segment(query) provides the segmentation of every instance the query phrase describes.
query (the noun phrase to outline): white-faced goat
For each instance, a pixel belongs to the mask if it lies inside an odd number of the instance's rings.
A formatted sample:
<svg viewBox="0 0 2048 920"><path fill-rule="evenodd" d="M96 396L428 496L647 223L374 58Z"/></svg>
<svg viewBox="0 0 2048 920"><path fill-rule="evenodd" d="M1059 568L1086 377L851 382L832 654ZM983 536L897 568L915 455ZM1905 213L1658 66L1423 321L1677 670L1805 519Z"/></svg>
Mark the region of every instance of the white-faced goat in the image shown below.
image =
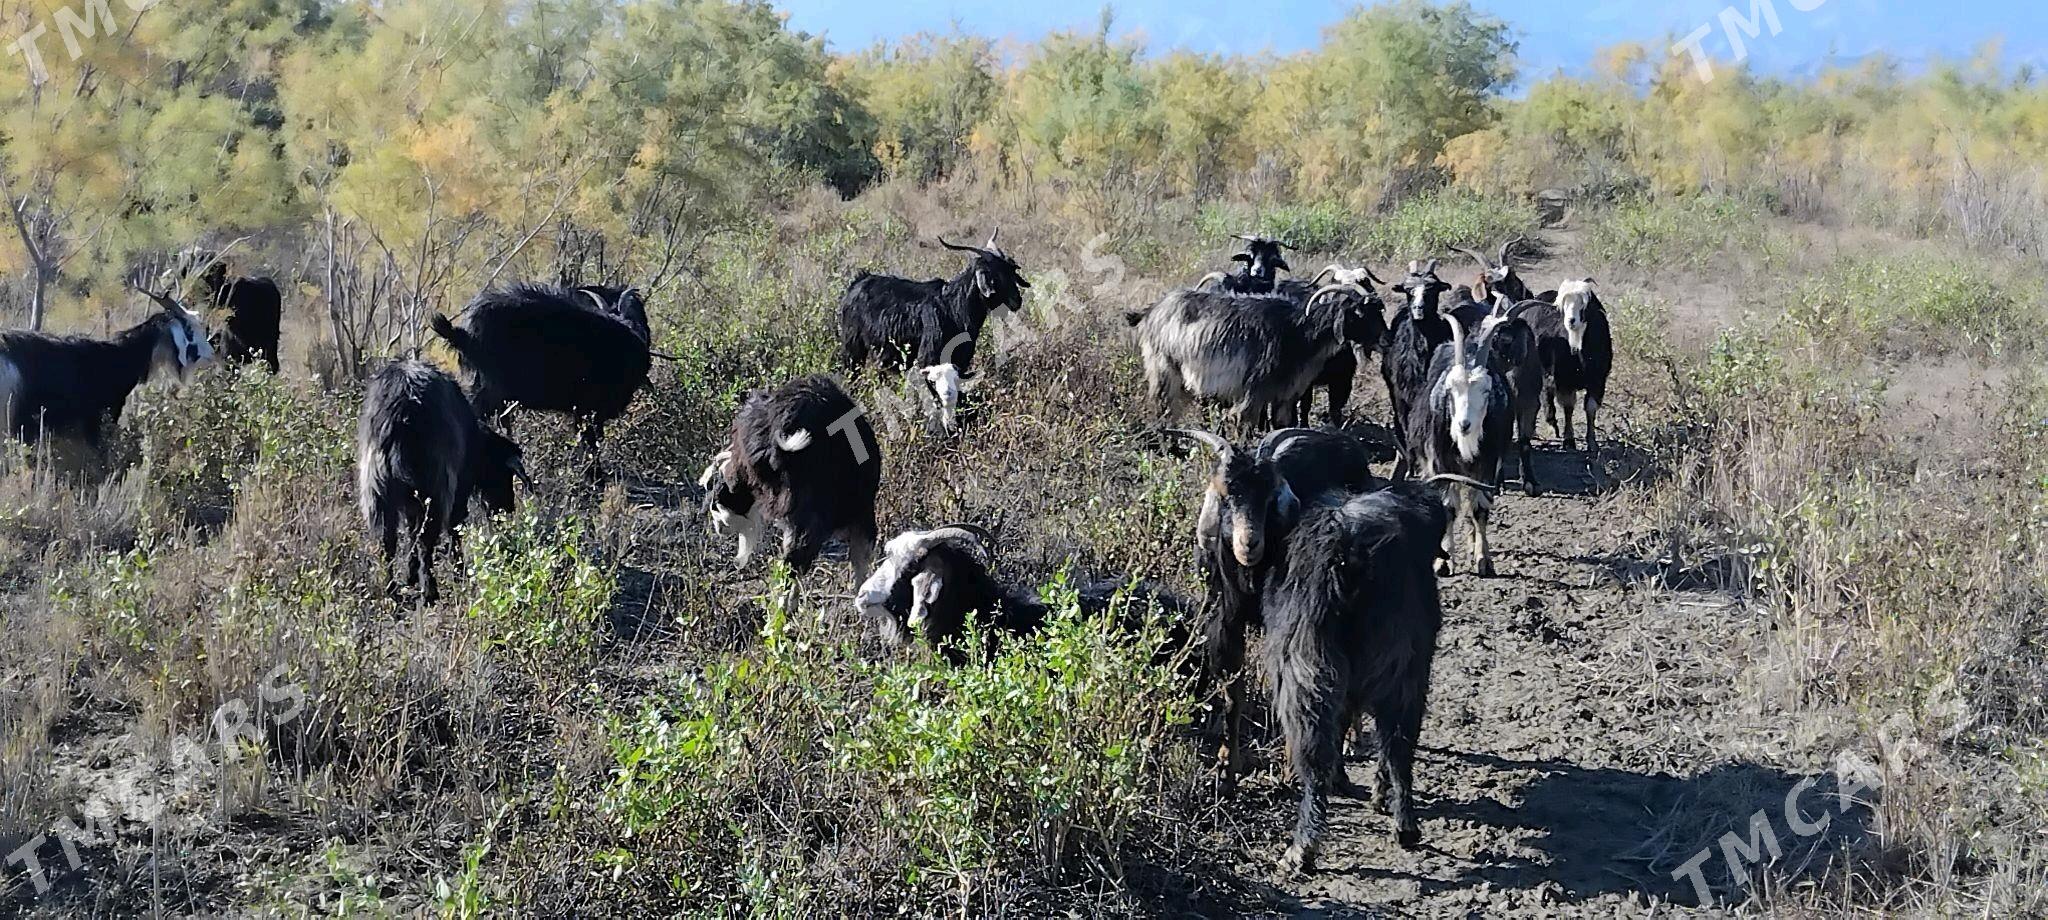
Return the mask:
<svg viewBox="0 0 2048 920"><path fill-rule="evenodd" d="M939 237L944 248L970 254L969 264L951 280L935 278L921 281L860 271L843 294L838 309L842 359L847 370L855 373L872 359L888 370L907 370L915 383L922 383L933 404L927 421L948 432L955 430L959 398L969 377L985 325L993 311L1006 307L1014 313L1023 309L1023 292L1031 287L1017 263L999 244L999 230L981 247L955 245Z"/></svg>
<svg viewBox="0 0 2048 920"><path fill-rule="evenodd" d="M732 423L729 448L714 458L699 481L706 490L705 509L716 529L734 531L739 541L736 565L746 566L772 523L783 531L781 557L799 577L813 565L829 539L837 536L846 543L856 584L867 577L878 532L875 507L883 468L879 444L865 415L837 381L826 375L801 377L774 388L748 391Z"/></svg>
<svg viewBox="0 0 2048 920"><path fill-rule="evenodd" d="M432 330L455 351L472 387L472 401L479 416L496 420L508 406L568 414L582 423L581 443L590 456L592 473L598 472L597 452L606 425L621 416L648 378L651 356L644 302L637 290L524 284L483 292L453 322L437 314L431 321Z"/></svg>
<svg viewBox="0 0 2048 920"><path fill-rule="evenodd" d="M1452 341L1439 348L1432 363L1426 401L1410 415L1406 450L1418 459L1420 474L1429 481L1443 484L1459 518L1470 528L1477 573L1486 578L1495 574L1488 536L1493 494L1498 491L1501 463L1513 435L1514 409L1506 370L1498 365L1486 337L1468 340L1459 324L1452 322ZM1443 550L1447 575L1451 550L1447 529Z"/></svg>
<svg viewBox="0 0 2048 920"><path fill-rule="evenodd" d="M169 295L144 291L161 308L144 321L105 340L23 331L0 332L0 421L9 435L33 443L47 433L77 438L96 448L100 445L103 426L118 421L133 390L152 376L184 382L196 368L215 358L202 321Z"/></svg>
<svg viewBox="0 0 2048 920"><path fill-rule="evenodd" d="M1196 289L1203 289L1213 285L1225 292L1243 294L1271 294L1277 290L1279 273L1292 270L1282 251L1296 248L1279 240L1248 234L1235 234L1233 237L1246 243L1243 251L1231 256L1231 260L1240 264L1236 273L1213 272L1196 284Z"/></svg>
<svg viewBox="0 0 2048 920"><path fill-rule="evenodd" d="M1238 450L1223 438L1204 431L1176 430L1172 432L1203 444L1216 454L1216 464L1205 489L1196 537L1207 586L1203 673L1205 695L1218 698L1207 733L1220 747L1226 781L1243 770L1242 722L1244 657L1248 630L1265 626L1259 600L1272 546L1284 540L1304 505L1330 493L1366 492L1383 486L1370 472L1371 452L1357 439L1343 433L1295 428L1275 431L1250 450Z"/></svg>
<svg viewBox="0 0 2048 920"><path fill-rule="evenodd" d="M887 646L902 649L919 635L956 663L964 661L971 650L960 647L971 614L976 617L990 646L979 650L985 654L1000 638L1029 635L1044 625L1051 612L1034 592L1004 585L995 578L994 538L985 530L974 525L954 524L927 531L908 531L887 542L878 568L862 583L855 600L856 609L877 626ZM1080 610L1089 616L1120 611L1123 625L1141 627L1148 616L1162 614L1170 628L1186 622L1186 604L1147 582L1106 581L1089 584L1079 592ZM1181 633L1169 629L1169 646L1185 645ZM1128 605L1115 611L1119 597Z"/></svg>
<svg viewBox="0 0 2048 920"><path fill-rule="evenodd" d="M1392 409L1392 429L1399 454L1393 478L1404 479L1420 464L1420 458L1411 452L1408 436L1410 420L1427 395L1431 364L1440 345L1451 340L1451 324L1440 312L1440 297L1452 287L1435 276L1436 261L1411 263L1407 277L1393 288L1402 295L1406 305L1393 318L1382 355L1381 369Z"/></svg>
<svg viewBox="0 0 2048 920"><path fill-rule="evenodd" d="M472 494L494 514L510 511L514 502L513 481L526 476L519 446L483 426L455 380L444 371L414 358L389 364L371 377L361 410L357 436L359 506L367 527L381 542L389 591L396 596L401 587L395 571L401 532L410 535L414 548L403 586L423 588L422 601L432 604L439 596L432 563L442 537L465 524Z"/></svg>
<svg viewBox="0 0 2048 920"><path fill-rule="evenodd" d="M1568 281L1560 285L1556 306L1546 303L1524 304L1518 309L1537 337L1538 346L1549 375L1544 398L1547 417L1554 434L1560 434L1567 450L1577 449L1572 419L1576 401L1583 395L1586 417L1587 451L1597 453L1596 419L1613 365L1613 341L1608 319L1595 291L1593 279ZM1561 432L1557 418L1561 406L1564 419Z"/></svg>
<svg viewBox="0 0 2048 920"><path fill-rule="evenodd" d="M1171 293L1155 307L1125 314L1136 333L1150 391L1166 421L1183 416L1190 396L1231 405L1239 428L1248 433L1272 420L1283 426L1292 425L1299 400L1332 357L1357 345L1370 345L1377 337L1376 300L1356 297L1354 285L1326 284L1302 302L1280 295L1245 295L1193 290Z"/></svg>
<svg viewBox="0 0 2048 920"><path fill-rule="evenodd" d="M1393 820L1396 841L1405 849L1420 846L1421 832L1413 801L1413 760L1423 724L1441 616L1440 598L1432 564L1447 525L1443 506L1424 486L1396 484L1365 494L1330 494L1304 505L1294 526L1275 546L1261 597L1268 632L1262 647L1273 712L1302 793L1292 843L1284 857L1285 868L1299 873L1313 870L1330 791L1350 791L1342 760L1343 741L1364 716L1372 717L1381 750L1374 793Z"/></svg>

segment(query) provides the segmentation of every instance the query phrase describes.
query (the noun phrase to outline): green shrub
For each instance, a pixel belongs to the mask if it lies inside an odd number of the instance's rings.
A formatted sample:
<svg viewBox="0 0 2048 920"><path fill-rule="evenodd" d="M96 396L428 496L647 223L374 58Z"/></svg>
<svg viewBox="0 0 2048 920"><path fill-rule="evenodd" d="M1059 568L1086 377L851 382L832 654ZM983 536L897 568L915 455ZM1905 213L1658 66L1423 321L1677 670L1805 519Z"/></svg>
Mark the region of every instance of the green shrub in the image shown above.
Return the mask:
<svg viewBox="0 0 2048 920"><path fill-rule="evenodd" d="M582 519L573 517L548 522L530 513L500 521L500 527L472 530L468 544L470 592L465 614L481 629L485 646L531 667L557 654L573 657L590 648L597 629L617 591L616 573L587 547Z"/></svg>
<svg viewBox="0 0 2048 920"><path fill-rule="evenodd" d="M1784 315L1785 325L1827 352L1901 358L1921 354L1996 354L2019 338L2039 340L2032 330L2040 323L2039 311L2019 298L1985 263L1967 258L1922 256L1875 258L1858 256L1842 259L1797 288Z"/></svg>
<svg viewBox="0 0 2048 920"><path fill-rule="evenodd" d="M1171 740L1193 708L1181 678L1152 662L1166 635L1158 623L1135 634L1079 613L1073 592L1058 580L1045 591L1059 612L1034 638L1009 642L985 659L954 668L933 654L908 663L869 664L850 646L818 642L772 606L760 652L707 665L697 682L632 717L613 717L608 731L616 769L604 805L634 844L605 858L617 869L664 879L675 897L700 910L716 905L775 915L831 912L843 897L866 907L952 896L966 898L999 878L1024 874L1057 880L1077 866L1114 865L1156 817L1164 777L1186 747ZM857 893L832 887L856 872L868 888ZM980 648L978 632L964 641Z"/></svg>
<svg viewBox="0 0 2048 920"><path fill-rule="evenodd" d="M1437 191L1410 198L1364 228L1363 236L1354 243L1360 257L1381 261L1405 262L1410 259L1444 256L1452 246L1491 249L1502 243L1534 232L1540 225L1539 215L1531 206L1455 191Z"/></svg>
<svg viewBox="0 0 2048 920"><path fill-rule="evenodd" d="M1768 215L1762 207L1739 198L1717 195L1703 195L1686 198L1635 199L1618 205L1590 225L1587 240L1588 254L1603 262L1639 268L1681 267L1698 271L1733 253L1772 258L1777 244L1767 230Z"/></svg>
<svg viewBox="0 0 2048 920"><path fill-rule="evenodd" d="M203 373L185 387L144 389L137 393L123 423L136 434L142 459L149 467L165 506L182 520L220 522L233 505L239 482L256 474L275 479L305 478L324 488L346 481L353 457L355 409L347 395L316 392L252 366Z"/></svg>

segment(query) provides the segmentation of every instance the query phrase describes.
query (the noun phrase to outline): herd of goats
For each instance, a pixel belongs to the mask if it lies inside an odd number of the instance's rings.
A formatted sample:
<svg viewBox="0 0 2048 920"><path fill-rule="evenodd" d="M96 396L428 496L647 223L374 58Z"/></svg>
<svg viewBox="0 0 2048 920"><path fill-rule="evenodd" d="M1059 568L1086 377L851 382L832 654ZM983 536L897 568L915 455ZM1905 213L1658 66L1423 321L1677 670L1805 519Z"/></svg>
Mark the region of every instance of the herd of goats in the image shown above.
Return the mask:
<svg viewBox="0 0 2048 920"><path fill-rule="evenodd" d="M1438 260L1410 262L1402 282L1388 286L1368 268L1331 265L1306 282L1289 277L1283 242L1244 235L1235 266L1128 315L1163 425L1179 419L1191 397L1231 407L1241 445L1203 430L1163 429L1215 452L1196 530L1207 583L1199 659L1204 684L1218 695L1209 734L1228 778L1244 769L1240 735L1247 630L1264 629L1262 668L1302 800L1286 868L1312 869L1328 794L1351 790L1341 762L1352 728L1370 715L1380 751L1375 797L1392 817L1401 846L1420 844L1410 784L1441 616L1437 577L1450 572L1452 513L1470 530L1476 574L1493 574L1487 524L1511 446L1526 490L1539 489L1529 450L1540 408L1574 451L1573 408L1583 399L1588 450L1613 357L1609 326L1590 278L1534 295L1515 270L1512 242L1492 258L1461 248L1481 269L1470 286L1441 280ZM486 290L453 319L435 315L430 329L456 353L464 381L417 356L392 361L368 381L357 436L360 511L382 550L391 591L435 600L434 555L443 536L462 525L473 498L495 513L512 508L515 481L533 487L509 431L509 407L567 414L578 420L593 470L604 429L647 383L654 354L644 298L632 288L533 284ZM781 559L801 577L833 538L845 543L858 588L854 604L895 649L922 637L958 660L971 615L995 638L1035 630L1049 614L1035 593L996 580L993 536L970 523L904 533L880 545L876 511L884 451L862 410L833 376L811 375L745 394L721 451L699 481L713 528L736 534L743 566L772 526L782 532ZM21 331L0 332L0 417L19 440L68 435L96 446L136 386L155 375L182 380L208 361L278 365L280 290L267 279L230 277L218 253L181 256L157 291L140 289L161 307L144 322L104 340ZM843 357L850 371L874 363L925 385L934 423L951 432L976 342L993 311L1021 311L1028 280L994 235L982 247L940 243L969 257L957 277L922 281L860 272L837 307ZM1398 458L1390 480L1374 476L1369 445L1340 427L1360 357L1379 351ZM1080 592L1083 610L1102 614L1119 599L1142 599L1186 634L1188 606L1146 583L1103 582ZM177 295L189 288L225 322L215 338ZM1328 392L1328 427L1302 428L1318 387ZM411 537L407 574L397 578L401 534Z"/></svg>

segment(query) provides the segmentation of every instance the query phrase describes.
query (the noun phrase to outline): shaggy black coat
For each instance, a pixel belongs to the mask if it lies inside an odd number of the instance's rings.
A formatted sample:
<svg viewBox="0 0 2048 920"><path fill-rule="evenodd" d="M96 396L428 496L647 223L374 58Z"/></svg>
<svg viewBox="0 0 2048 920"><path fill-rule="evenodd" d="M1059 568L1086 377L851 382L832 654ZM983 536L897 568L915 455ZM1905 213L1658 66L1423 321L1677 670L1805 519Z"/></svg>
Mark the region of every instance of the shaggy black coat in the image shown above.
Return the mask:
<svg viewBox="0 0 2048 920"><path fill-rule="evenodd" d="M395 594L400 586L395 571L401 532L413 538L413 551L404 586L423 586L423 599L430 604L439 597L432 562L443 535L464 525L473 494L494 514L510 511L514 502L513 479L524 471L519 446L482 425L454 379L445 372L420 360L401 360L388 365L371 377L361 410L357 434L359 507L367 527L382 546L390 590Z"/></svg>
<svg viewBox="0 0 2048 920"><path fill-rule="evenodd" d="M1582 397L1586 411L1587 450L1597 451L1596 421L1613 366L1614 348L1610 324L1597 295L1589 295L1584 311L1586 326L1579 351L1572 350L1562 309L1549 302L1535 302L1519 305L1517 314L1529 325L1535 335L1547 379L1543 398L1548 422L1554 434L1562 438L1567 450L1577 449L1572 417L1576 401ZM1560 406L1565 418L1561 429L1559 423Z"/></svg>
<svg viewBox="0 0 2048 920"><path fill-rule="evenodd" d="M509 406L569 414L583 423L582 443L594 456L606 425L621 416L647 380L651 362L643 309L631 320L633 305L601 310L582 289L526 284L483 292L453 322L442 316L433 317L432 330L454 349L470 382L475 411L487 419L495 419Z"/></svg>
<svg viewBox="0 0 2048 920"><path fill-rule="evenodd" d="M78 438L98 448L104 426L118 421L133 390L154 372L202 362L203 332L197 323L164 310L106 340L23 331L0 332L0 421L11 436L33 443L46 433ZM181 355L176 328L184 336Z"/></svg>
<svg viewBox="0 0 2048 920"><path fill-rule="evenodd" d="M882 456L871 424L842 386L828 375L810 375L771 389L753 389L746 394L731 426L729 454L706 499L710 506L741 517L779 524L784 532L782 558L795 572L805 572L813 565L828 540L836 534L847 542L858 578L865 575L878 533L875 508L882 475Z"/></svg>
<svg viewBox="0 0 2048 920"><path fill-rule="evenodd" d="M920 281L860 271L842 297L837 311L842 359L848 370L858 370L873 358L889 371L951 363L964 375L970 371L986 321L994 310L1008 306L1013 312L1022 309L1023 291L1031 287L1014 260L996 251L974 252L968 265L952 279Z"/></svg>
<svg viewBox="0 0 2048 920"><path fill-rule="evenodd" d="M1306 506L1266 579L1263 596L1269 630L1263 647L1264 669L1293 772L1303 791L1287 864L1299 872L1313 869L1331 787L1345 788L1341 750L1348 731L1363 715L1373 717L1381 751L1375 791L1394 821L1396 841L1406 849L1420 845L1421 833L1413 802L1413 759L1423 723L1442 612L1432 563L1447 523L1443 506L1425 487L1399 484L1366 495L1332 496Z"/></svg>
<svg viewBox="0 0 2048 920"><path fill-rule="evenodd" d="M1449 287L1433 278L1411 278L1398 288L1404 290L1414 285L1425 285L1420 304L1404 303L1395 314L1382 352L1381 371L1392 409L1392 426L1399 452L1394 478L1398 480L1407 478L1419 461L1408 440L1409 422L1417 407L1423 403L1430 380L1430 366L1438 348L1452 339L1450 323L1438 312L1440 294Z"/></svg>

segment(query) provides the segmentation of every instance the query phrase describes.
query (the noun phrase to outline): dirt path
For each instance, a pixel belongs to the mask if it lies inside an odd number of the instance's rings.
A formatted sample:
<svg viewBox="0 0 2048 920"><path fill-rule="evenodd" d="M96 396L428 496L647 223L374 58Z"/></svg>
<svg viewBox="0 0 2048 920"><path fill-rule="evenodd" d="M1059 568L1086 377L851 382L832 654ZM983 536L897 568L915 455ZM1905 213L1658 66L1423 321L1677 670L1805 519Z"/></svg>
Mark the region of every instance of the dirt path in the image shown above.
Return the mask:
<svg viewBox="0 0 2048 920"><path fill-rule="evenodd" d="M1721 595L1666 590L1654 583L1655 564L1614 553L1623 538L1615 498L1595 494L1584 464L1552 446L1538 463L1558 492L1538 497L1507 494L1496 516L1497 579L1457 575L1443 582L1446 613L1417 777L1425 846L1411 853L1394 844L1389 821L1366 802L1336 799L1318 873L1299 880L1278 875L1297 793L1268 775L1247 784L1235 804L1256 828L1246 864L1236 868L1263 904L1246 904L1241 890L1223 913L1258 912L1297 916L1623 916L1682 913L1697 900L1689 879L1673 879L1674 870L1725 832L1742 830L1757 809L1779 807L1801 776L1760 764L1755 739L1781 736L1742 691L1745 670L1757 665L1761 629L1735 600ZM1353 781L1371 787L1371 763L1352 762ZM1709 872L1709 883L1725 890L1733 883Z"/></svg>

